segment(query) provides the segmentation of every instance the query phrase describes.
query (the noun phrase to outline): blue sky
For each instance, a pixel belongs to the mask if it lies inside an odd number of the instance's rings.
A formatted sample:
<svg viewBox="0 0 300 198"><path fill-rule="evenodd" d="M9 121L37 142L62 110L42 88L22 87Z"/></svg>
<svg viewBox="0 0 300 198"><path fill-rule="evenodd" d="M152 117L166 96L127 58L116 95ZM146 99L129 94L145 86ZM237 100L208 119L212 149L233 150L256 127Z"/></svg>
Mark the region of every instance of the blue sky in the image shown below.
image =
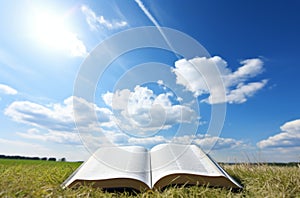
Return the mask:
<svg viewBox="0 0 300 198"><path fill-rule="evenodd" d="M90 151L104 144L104 140L115 145L142 145L150 148L154 145L167 142L192 143L197 144L219 161L300 161L300 111L299 107L300 95L298 90L300 67L297 58L300 51L299 2L291 0L287 1L205 1L103 1L0 1L0 153L8 155L44 156L65 157L69 160L84 160L90 155ZM144 47L122 54L110 64L98 79L93 90L85 89L95 94L93 98L76 95L76 82L81 82L82 69L102 42L123 31L145 26L154 26L161 37L174 43L165 30L158 32L163 27L175 29L193 38L205 48L211 56L204 56L200 51L198 56L185 58L167 50ZM221 98L222 89L213 86L209 89L205 83L205 78L194 69L218 68L225 98ZM213 107L219 108L219 106L226 107L225 120L220 131L208 132ZM125 47L126 37L123 42L119 43L114 47ZM148 38L147 35L134 35L138 38ZM107 48L106 52L111 55L114 51ZM132 42L136 38L133 36L126 41ZM216 76L207 74L209 79ZM97 117L93 118L92 113L96 113Z"/></svg>

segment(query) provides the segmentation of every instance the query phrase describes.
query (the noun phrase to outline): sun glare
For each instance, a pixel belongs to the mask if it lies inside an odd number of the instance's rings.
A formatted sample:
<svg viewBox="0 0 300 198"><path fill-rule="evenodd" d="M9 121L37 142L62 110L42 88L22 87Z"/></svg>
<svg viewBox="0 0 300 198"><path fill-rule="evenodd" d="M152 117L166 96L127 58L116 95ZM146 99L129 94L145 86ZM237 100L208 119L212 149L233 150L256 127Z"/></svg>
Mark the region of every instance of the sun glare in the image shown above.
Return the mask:
<svg viewBox="0 0 300 198"><path fill-rule="evenodd" d="M34 16L32 20L32 29L34 40L45 47L49 49L57 51L58 50L68 51L71 55L76 56L82 56L85 52L85 48L82 43L78 40L77 35L73 33L68 29L68 25L65 21L64 15L60 15L54 12L47 12L47 9L44 10L40 9L35 11Z"/></svg>
<svg viewBox="0 0 300 198"><path fill-rule="evenodd" d="M50 47L59 48L63 47L63 43L64 43L68 32L63 23L63 19L62 18L51 13L39 12L41 13L36 13L34 19L34 24L33 22L34 28L33 28L35 36L35 37L38 41L43 43Z"/></svg>

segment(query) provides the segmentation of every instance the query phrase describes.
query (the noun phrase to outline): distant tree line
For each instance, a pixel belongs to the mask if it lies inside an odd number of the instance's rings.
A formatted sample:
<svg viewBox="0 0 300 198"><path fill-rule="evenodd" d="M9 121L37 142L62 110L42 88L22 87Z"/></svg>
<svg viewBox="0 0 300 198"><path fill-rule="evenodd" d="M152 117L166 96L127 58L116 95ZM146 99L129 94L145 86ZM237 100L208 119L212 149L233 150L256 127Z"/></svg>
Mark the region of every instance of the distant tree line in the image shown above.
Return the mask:
<svg viewBox="0 0 300 198"><path fill-rule="evenodd" d="M255 165L253 166L257 165L261 165L276 166L296 166L300 167L300 162L266 162L258 163L260 162L255 163L257 162L249 163L242 163L244 162L238 163L233 163L219 162L220 165L240 165L238 164L246 165L250 165L248 166Z"/></svg>
<svg viewBox="0 0 300 198"><path fill-rule="evenodd" d="M21 156L17 156L19 155L14 156L0 155L0 159L17 159L32 160L37 160L52 161L66 161L66 158L62 158L57 160L55 157L48 157L50 158L44 157L33 157Z"/></svg>

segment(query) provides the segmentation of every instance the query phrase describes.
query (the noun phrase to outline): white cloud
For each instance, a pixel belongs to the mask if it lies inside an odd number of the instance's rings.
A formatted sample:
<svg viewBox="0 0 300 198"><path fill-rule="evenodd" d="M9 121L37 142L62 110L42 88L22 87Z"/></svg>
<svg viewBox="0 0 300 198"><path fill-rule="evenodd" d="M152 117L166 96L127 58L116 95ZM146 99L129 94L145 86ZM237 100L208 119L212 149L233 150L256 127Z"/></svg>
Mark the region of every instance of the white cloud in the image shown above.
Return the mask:
<svg viewBox="0 0 300 198"><path fill-rule="evenodd" d="M243 141L230 138L226 138L200 134L194 135L190 135L171 137L166 137L162 135L155 135L147 137L134 137L126 134L119 131L110 131L104 133L112 143L116 145L138 145L146 147L151 147L163 143L168 143L187 144L185 145L191 144L195 144L199 146L203 149L207 151L212 150L221 150L226 149L243 148L247 146Z"/></svg>
<svg viewBox="0 0 300 198"><path fill-rule="evenodd" d="M157 83L158 85L163 86L164 84L163 80L158 80Z"/></svg>
<svg viewBox="0 0 300 198"><path fill-rule="evenodd" d="M194 136L184 136L171 139L161 135L155 135L152 130L165 129L175 124L187 122L192 122L198 119L193 110L188 106L173 104L170 99L172 93L166 93L155 95L152 90L145 87L136 86L134 91L124 90L116 92L118 94L107 93L103 95L107 104L112 108L113 112L108 109L100 107L81 98L75 97L70 97L64 100L63 103L57 103L44 105L38 104L28 101L16 101L10 104L5 110L5 114L17 122L26 124L33 127L25 132L16 132L21 138L36 140L43 142L52 142L67 145L77 145L81 144L81 138L88 147L97 148L102 145L109 142L116 145L135 145L152 146L161 143L174 141L178 143L190 143L191 141L203 147L209 146L216 140L215 149L234 147L241 143L233 139L213 137L200 135ZM133 134L128 134L126 130L136 130L140 133ZM76 126L74 122L74 108L76 111ZM97 115L95 121L93 112ZM78 130L79 130L81 137L79 137ZM141 136L140 132L144 133Z"/></svg>
<svg viewBox="0 0 300 198"><path fill-rule="evenodd" d="M203 100L211 104L228 102L229 103L241 103L246 102L248 98L252 96L266 85L267 80L263 80L259 82L247 82L253 77L259 74L263 71L263 62L257 58L241 61L242 66L233 72L228 67L228 63L218 56L215 56L210 58L202 57L198 57L188 60L182 59L175 62L175 67L172 71L176 74L176 83L184 86L188 90L194 93L195 97L207 94L210 94L209 97ZM224 83L222 87L215 79L217 74L212 69L213 67L217 67L220 73L219 74ZM225 88L226 97L222 97L223 89ZM208 82L209 80L209 87L208 88Z"/></svg>
<svg viewBox="0 0 300 198"><path fill-rule="evenodd" d="M283 131L287 131L291 133L299 133L300 131L300 119L296 119L298 120L291 121L286 123L282 126L279 128Z"/></svg>
<svg viewBox="0 0 300 198"><path fill-rule="evenodd" d="M214 150L218 150L230 148L235 148L244 145L244 144L242 141L231 138L226 138L210 136L205 136L201 137L201 135L198 140L198 138L194 140L194 144L195 143L200 146L204 148L210 148L213 143L216 142L216 144L211 148Z"/></svg>
<svg viewBox="0 0 300 198"><path fill-rule="evenodd" d="M64 44L65 45L64 47L68 50L71 55L71 56L78 57L84 57L88 54L87 51L86 47L83 42L84 41L80 40L76 34L70 32L66 32L66 34Z"/></svg>
<svg viewBox="0 0 300 198"><path fill-rule="evenodd" d="M45 141L49 141L58 143L73 144L79 144L80 140L77 132L78 128L82 133L100 131L102 127L110 127L115 126L111 118L112 112L108 109L104 108L100 108L96 105L88 102L82 98L74 97L70 97L64 100L63 104L57 103L44 105L38 104L28 101L16 101L12 103L6 108L4 113L15 121L20 123L24 123L39 130L30 130L26 132L18 133L21 137ZM76 124L75 126L74 109L76 110Z"/></svg>
<svg viewBox="0 0 300 198"><path fill-rule="evenodd" d="M73 107L75 108L78 116L76 118L76 124L80 126L89 126L93 120L92 117L94 114L90 113L95 111L98 121L102 123L110 122L111 111L107 109L98 107L94 104L88 102L81 98L75 97L70 97L64 100L63 104L57 103L53 104L43 105L35 103L28 101L16 101L9 105L5 110L5 115L9 116L14 120L18 122L24 123L32 126L55 131L72 131L75 129L74 116L74 112ZM73 101L77 105L73 106Z"/></svg>
<svg viewBox="0 0 300 198"><path fill-rule="evenodd" d="M224 82L228 84L228 86L239 84L240 82L244 82L244 81L261 73L262 73L263 69L263 63L260 59L256 58L252 58L254 59L248 59L240 62L241 65L243 65L236 70L238 71L232 72L228 71L230 72L225 76L224 75L225 80L226 81Z"/></svg>
<svg viewBox="0 0 300 198"><path fill-rule="evenodd" d="M112 144L121 145L140 145L149 146L159 143L168 142L163 136L133 137L123 132L114 122L116 119L110 109L102 108L81 98L75 97L69 97L61 103L48 104L44 105L28 101L16 101L12 103L6 108L4 113L15 121L21 123L34 127L24 132L16 132L21 137L27 139L35 140L43 142L55 142L53 143L76 145L81 144L80 138L90 147L98 147L110 141ZM176 105L172 105L169 99L169 94L154 95L152 91L146 88L137 86L134 92L126 90L120 91L114 103L118 104L115 109L111 101L113 97L107 97L110 93L105 94L102 98L106 98L106 102L115 110L127 111L127 102L133 109L127 112L126 119L136 123L142 126L147 121L152 123L143 127L144 131L151 130L154 128L163 127L164 123L160 121L161 115L169 115L166 119L166 125L170 125L174 123L190 121L191 117L195 116L193 111L187 107ZM76 126L74 122L74 109L76 112ZM95 120L93 112L97 115ZM78 130L79 130L81 137L79 137Z"/></svg>
<svg viewBox="0 0 300 198"><path fill-rule="evenodd" d="M76 34L67 30L63 30L63 29L59 32L55 32L52 36L50 35L45 38L42 39L45 40L46 40L46 44L50 46L50 47L54 49L61 50L65 51L69 55L75 57L86 57L88 53L85 45L82 40L80 40Z"/></svg>
<svg viewBox="0 0 300 198"><path fill-rule="evenodd" d="M25 142L16 140L11 140L0 138L0 146L1 154L12 155L21 155L32 156L41 155L41 153L49 153L49 150L42 146L38 144Z"/></svg>
<svg viewBox="0 0 300 198"><path fill-rule="evenodd" d="M176 83L182 85L188 90L194 93L195 97L200 95L209 93L209 91L206 83L203 76L201 75L199 71L206 71L208 72L204 72L208 75L215 75L210 73L210 67L214 67L214 65L216 65L220 67L225 68L226 64L225 60L224 62L220 57L214 56L216 57L208 58L203 57L199 58L196 58L189 60L182 59L175 62L175 67L172 71L175 73L176 77ZM205 76L208 78L211 76Z"/></svg>
<svg viewBox="0 0 300 198"><path fill-rule="evenodd" d="M244 143L240 141L229 138L223 138L201 135L192 136L170 137L152 134L144 136L134 136L125 132L122 127L118 128L114 121L117 119L109 109L104 108L100 108L96 105L78 97L68 97L63 103L59 103L43 105L27 101L18 101L14 102L5 109L5 114L17 122L24 123L33 127L25 132L17 132L17 135L25 139L50 143L48 142L58 143L58 146L74 145L73 146L81 145L81 139L85 145L87 145L89 150L94 150L107 143L118 145L139 145L149 147L162 143L173 142L184 144L194 143L205 149L216 142L213 148L214 150L230 148L234 148ZM131 116L121 119L126 119L139 124L142 127L132 126L128 129L138 129L145 132L159 128L165 128L175 123L186 122L190 122L196 119L195 112L186 106L180 105L173 105L169 98L173 94L167 93L156 95L146 87L137 86L134 91L122 90L117 94L116 101L112 102L109 100L113 100L114 96L107 97L106 102L114 111L127 112L120 115ZM77 112L78 116L76 118L77 127L74 123L74 108ZM90 112L95 112L98 116L96 122ZM122 101L115 109L113 104L119 101ZM165 117L163 123L159 120L163 114ZM151 122L148 125L144 122ZM131 108L130 112L127 108Z"/></svg>
<svg viewBox="0 0 300 198"><path fill-rule="evenodd" d="M225 138L214 136L197 134L197 135L192 136L192 135L181 136L179 137L175 137L173 141L177 143L186 144L194 143L195 144L199 146L204 150L209 149L215 150L228 149L229 149L238 147L246 145L243 142L243 141L230 138Z"/></svg>
<svg viewBox="0 0 300 198"><path fill-rule="evenodd" d="M284 147L279 147L275 149L266 149L260 150L257 154L258 157L259 155L259 160L254 161L256 162L258 161L263 162L299 162L300 154L299 156L300 150L300 148L298 147L288 147L282 148Z"/></svg>
<svg viewBox="0 0 300 198"><path fill-rule="evenodd" d="M4 84L0 84L0 93L6 94L9 95L15 95L19 92L13 88L9 86Z"/></svg>
<svg viewBox="0 0 300 198"><path fill-rule="evenodd" d="M166 42L168 46L169 46L171 50L172 48L172 51L175 51L172 46L168 39L163 30L155 18L149 11L145 6L141 0L135 0L135 1L138 5L139 7L147 17L156 27Z"/></svg>
<svg viewBox="0 0 300 198"><path fill-rule="evenodd" d="M238 84L235 90L230 90L227 95L227 102L230 103L243 103L247 101L247 98L253 96L257 91L258 90L262 89L266 84L267 82L267 80L263 80L260 82L255 82L246 84L242 83Z"/></svg>
<svg viewBox="0 0 300 198"><path fill-rule="evenodd" d="M160 29L160 26L156 20L148 10L145 6L141 0L135 0L135 1L138 5L140 8L152 23L159 29Z"/></svg>
<svg viewBox="0 0 300 198"><path fill-rule="evenodd" d="M105 108L101 108L96 105L96 104L89 102L82 98L75 97L71 97L66 100L68 104L68 107L71 108L72 114L72 116L74 112L76 116L75 116L77 127L88 127L99 124L100 125L109 125L109 124L112 120L112 113L109 109ZM74 110L75 112L72 111Z"/></svg>
<svg viewBox="0 0 300 198"><path fill-rule="evenodd" d="M31 125L32 126L38 127L55 130L73 130L74 126L72 118L70 106L66 103L63 105L57 104L53 104L49 107L27 101L16 101L11 104L5 109L5 115L9 116L15 121Z"/></svg>
<svg viewBox="0 0 300 198"><path fill-rule="evenodd" d="M63 25L53 25L53 27L49 26L45 31L47 31L47 33L38 35L44 35L39 37L41 37L40 39L44 45L50 46L48 47L55 50L61 50L65 52L69 55L75 57L86 57L88 53L85 45L81 39L74 33L64 28L63 29ZM47 22L46 25L48 25Z"/></svg>
<svg viewBox="0 0 300 198"><path fill-rule="evenodd" d="M108 92L106 94L102 95L102 99L104 100L105 104L112 108L113 109L117 110L121 110L127 108L128 102L129 102L129 98L131 93L130 90L126 89L122 89L124 90L118 90L114 93Z"/></svg>
<svg viewBox="0 0 300 198"><path fill-rule="evenodd" d="M106 104L114 110L115 116L116 121L122 129L131 133L140 133L142 134L153 131L157 131L163 129L167 129L178 123L189 123L196 120L197 118L195 111L188 106L173 104L172 103L169 97L173 97L172 93L164 93L157 95L154 94L152 90L151 90L146 87L136 86L132 92L127 89L116 91L114 94L109 92L101 96Z"/></svg>
<svg viewBox="0 0 300 198"><path fill-rule="evenodd" d="M273 136L268 137L268 138L257 143L257 146L262 149L269 148L279 149L283 150L292 148L296 148L300 151L300 119L296 119L298 120L291 121L286 123L280 127L281 131L281 132Z"/></svg>
<svg viewBox="0 0 300 198"><path fill-rule="evenodd" d="M101 16L97 16L95 12L87 6L86 5L82 5L81 7L81 11L82 11L86 18L86 20L89 26L92 30L97 30L104 26L105 28L110 29L116 29L124 27L128 25L129 24L125 21L121 21L113 20L111 21L104 18L104 16L100 15Z"/></svg>
<svg viewBox="0 0 300 198"><path fill-rule="evenodd" d="M51 142L67 144L82 144L80 137L78 133L74 133L58 131L50 131L46 133L41 133L38 129L34 128L31 129L30 129L25 133L17 132L18 135L24 138L38 140L46 142Z"/></svg>
<svg viewBox="0 0 300 198"><path fill-rule="evenodd" d="M151 146L167 142L167 139L163 136L151 136L153 137L149 137L139 138L131 137L128 139L128 143L131 144L145 146Z"/></svg>

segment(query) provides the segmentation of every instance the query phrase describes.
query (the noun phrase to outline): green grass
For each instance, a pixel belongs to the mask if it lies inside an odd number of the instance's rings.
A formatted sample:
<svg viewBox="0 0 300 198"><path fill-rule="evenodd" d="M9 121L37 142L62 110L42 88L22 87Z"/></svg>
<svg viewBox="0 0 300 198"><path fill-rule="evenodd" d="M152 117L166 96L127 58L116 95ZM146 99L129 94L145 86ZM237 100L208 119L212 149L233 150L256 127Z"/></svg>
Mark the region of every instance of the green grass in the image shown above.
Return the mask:
<svg viewBox="0 0 300 198"><path fill-rule="evenodd" d="M73 162L55 162L27 160L10 160L0 159L0 197L131 197L220 197L300 197L300 167L296 166L287 167L285 166L256 165L241 164L237 165L223 165L226 171L243 185L244 189L239 192L234 192L229 189L219 188L212 188L204 186L176 187L169 187L162 191L150 190L142 193L128 192L105 192L100 189L94 189L87 186L83 186L77 189L61 189L60 184L81 164Z"/></svg>

